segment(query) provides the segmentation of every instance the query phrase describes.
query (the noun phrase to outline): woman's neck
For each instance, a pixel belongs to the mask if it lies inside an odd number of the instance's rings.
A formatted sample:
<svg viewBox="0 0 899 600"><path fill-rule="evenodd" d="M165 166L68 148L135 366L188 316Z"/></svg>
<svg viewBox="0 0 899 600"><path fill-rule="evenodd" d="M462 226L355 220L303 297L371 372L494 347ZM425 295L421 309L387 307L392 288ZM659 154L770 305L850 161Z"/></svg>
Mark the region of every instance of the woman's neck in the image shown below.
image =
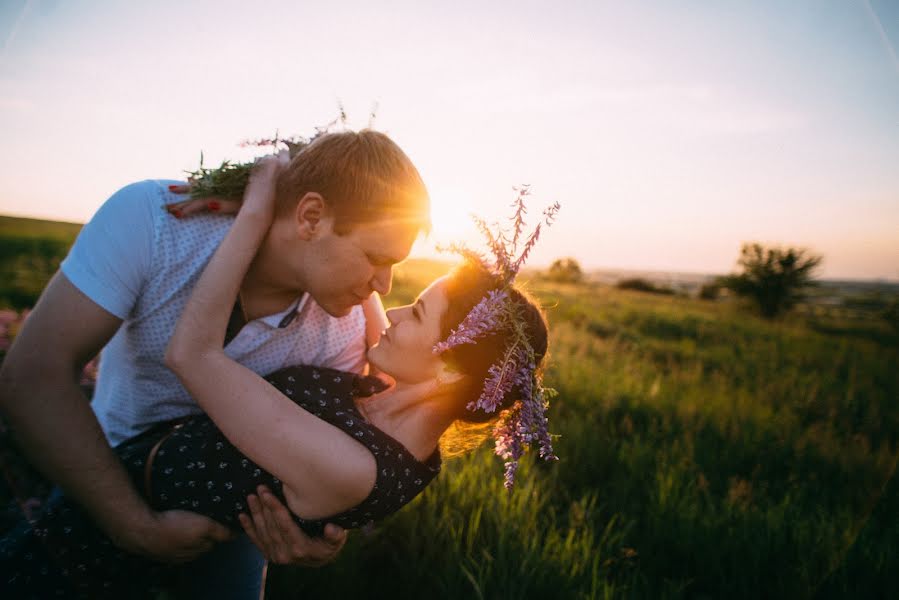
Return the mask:
<svg viewBox="0 0 899 600"><path fill-rule="evenodd" d="M366 420L401 443L420 461L426 460L436 448L441 436L454 419L444 407L448 405L448 399L445 394L437 394L433 380L418 384L407 384L399 383L394 387L378 395L357 399L357 406Z"/></svg>

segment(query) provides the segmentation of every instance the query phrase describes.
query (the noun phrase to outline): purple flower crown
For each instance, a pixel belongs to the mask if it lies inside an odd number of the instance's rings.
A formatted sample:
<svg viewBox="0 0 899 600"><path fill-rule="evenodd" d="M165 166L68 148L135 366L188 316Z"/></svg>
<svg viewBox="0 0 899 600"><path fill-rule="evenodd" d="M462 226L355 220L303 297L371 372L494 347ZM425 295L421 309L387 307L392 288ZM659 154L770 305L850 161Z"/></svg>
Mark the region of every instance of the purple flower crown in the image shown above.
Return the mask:
<svg viewBox="0 0 899 600"><path fill-rule="evenodd" d="M526 205L529 189L527 185L516 188L517 196L512 206L516 210L511 218L511 229L507 231L497 223L492 230L484 220L474 216L478 228L485 237L492 256L490 261L483 255L460 244L454 244L446 248L487 271L500 282L498 287L488 292L444 341L438 343L432 348L436 355L460 345L475 343L486 335L501 331L510 333L509 339L500 359L489 368L482 393L477 400L469 403L467 409L492 413L502 406L505 396L517 388L521 397L503 415L494 427L495 453L505 460L505 488L512 489L520 457L528 447L536 443L541 457L547 460L558 460L553 451L545 413L550 395L554 395L554 390L544 388L541 376L537 369L535 353L527 333L519 304L513 301L510 293L514 280L540 235L542 224L551 225L560 207L558 201L543 211L543 220L525 240L524 234Z"/></svg>

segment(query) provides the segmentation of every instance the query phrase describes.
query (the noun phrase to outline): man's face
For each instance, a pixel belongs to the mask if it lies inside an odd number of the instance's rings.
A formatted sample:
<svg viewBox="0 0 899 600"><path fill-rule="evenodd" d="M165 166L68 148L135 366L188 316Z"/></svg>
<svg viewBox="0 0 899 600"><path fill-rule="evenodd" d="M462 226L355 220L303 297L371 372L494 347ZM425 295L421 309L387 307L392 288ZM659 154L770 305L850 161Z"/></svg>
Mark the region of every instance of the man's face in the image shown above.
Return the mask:
<svg viewBox="0 0 899 600"><path fill-rule="evenodd" d="M333 218L322 218L318 235L310 243L303 267L305 275L305 289L326 312L336 317L348 315L354 305L359 304L375 290L383 296L390 292L393 266L407 257L419 230L408 225L382 221L357 225L348 233L340 236L333 231Z"/></svg>

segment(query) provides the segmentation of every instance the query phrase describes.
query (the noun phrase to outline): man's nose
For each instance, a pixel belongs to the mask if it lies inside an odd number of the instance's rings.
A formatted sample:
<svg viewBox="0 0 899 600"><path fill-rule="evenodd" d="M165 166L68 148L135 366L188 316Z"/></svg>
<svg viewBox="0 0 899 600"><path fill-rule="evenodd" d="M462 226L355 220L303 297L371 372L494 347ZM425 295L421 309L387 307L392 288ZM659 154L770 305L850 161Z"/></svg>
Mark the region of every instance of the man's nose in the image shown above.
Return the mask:
<svg viewBox="0 0 899 600"><path fill-rule="evenodd" d="M385 296L390 292L392 280L392 266L383 266L375 269L375 273L371 281L371 285L372 289L380 294L380 295Z"/></svg>

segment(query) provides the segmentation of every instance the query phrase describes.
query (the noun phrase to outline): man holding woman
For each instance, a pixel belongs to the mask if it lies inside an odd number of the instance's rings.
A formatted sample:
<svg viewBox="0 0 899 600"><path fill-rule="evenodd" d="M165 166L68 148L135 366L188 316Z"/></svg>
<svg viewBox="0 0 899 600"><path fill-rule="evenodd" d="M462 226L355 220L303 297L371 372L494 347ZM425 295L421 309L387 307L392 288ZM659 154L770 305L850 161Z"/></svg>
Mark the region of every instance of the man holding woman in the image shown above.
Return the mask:
<svg viewBox="0 0 899 600"><path fill-rule="evenodd" d="M230 227L233 218L214 213L178 220L159 209L161 205L177 201L177 182L146 181L128 186L109 199L87 225L40 299L7 356L0 373L0 408L28 457L82 507L119 548L166 562L191 561L232 536L225 527L209 518L181 510L153 511L141 497L112 448L157 424L200 412L190 395L164 363L165 348L199 276ZM414 165L384 134L365 131L324 135L294 159L278 177L275 215L239 286L225 341L225 354L257 373L267 374L291 364L314 364L359 373L365 361L364 319L358 306L373 293L389 292L392 265L406 257L417 234L429 226L427 192ZM231 540L204 557L208 570L192 562L192 594L209 597L258 598L264 561L245 539ZM322 540L306 537L276 501L268 521L279 516L280 535L260 540L268 552L295 563L316 564L334 557L346 535L332 528ZM93 402L89 404L78 386L76 372L103 347L102 364Z"/></svg>

